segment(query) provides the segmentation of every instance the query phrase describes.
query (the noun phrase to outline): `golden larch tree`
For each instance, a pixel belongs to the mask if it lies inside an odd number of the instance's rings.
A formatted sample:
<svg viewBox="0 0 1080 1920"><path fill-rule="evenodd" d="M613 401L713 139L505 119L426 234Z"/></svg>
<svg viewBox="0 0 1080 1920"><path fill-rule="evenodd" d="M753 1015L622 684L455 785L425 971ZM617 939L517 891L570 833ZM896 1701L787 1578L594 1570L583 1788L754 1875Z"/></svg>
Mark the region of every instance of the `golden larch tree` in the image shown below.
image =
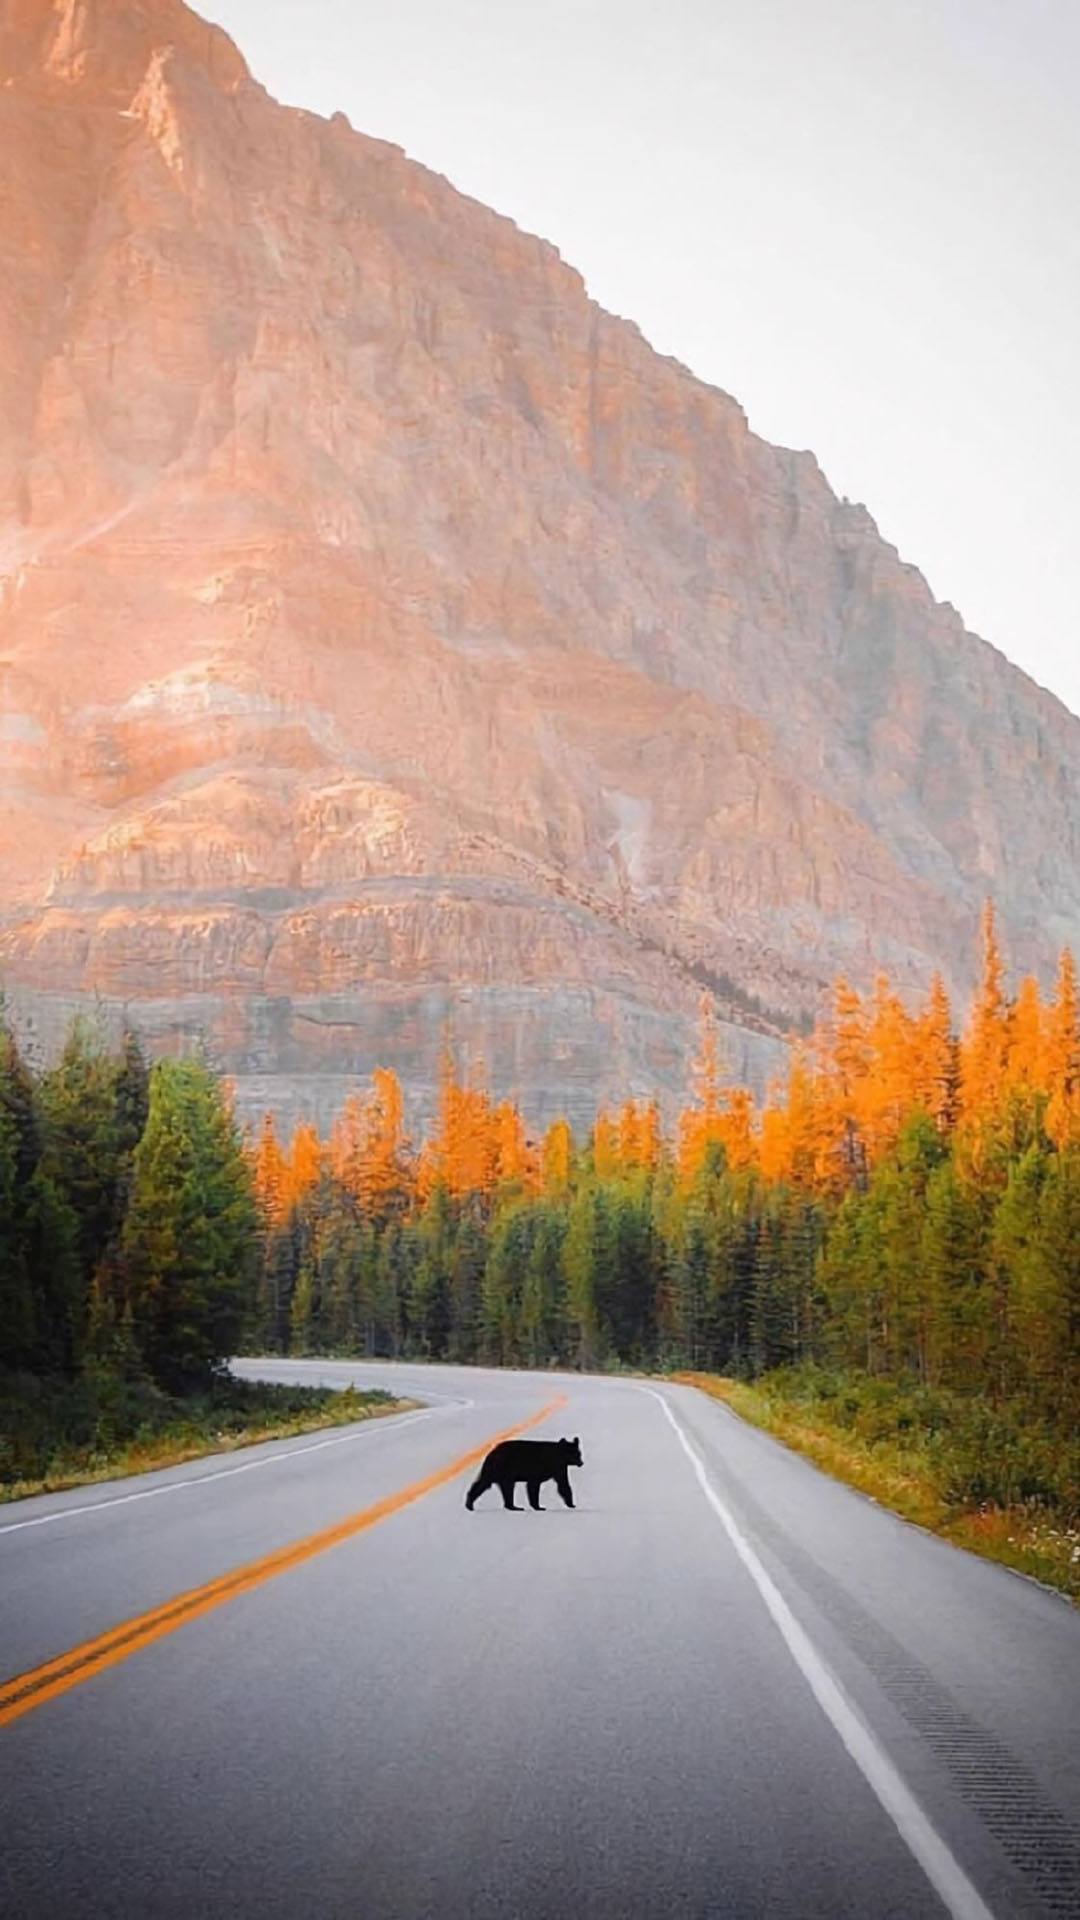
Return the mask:
<svg viewBox="0 0 1080 1920"><path fill-rule="evenodd" d="M641 1170L653 1171L659 1164L663 1150L662 1125L658 1101L654 1098L647 1100L627 1099L620 1108L617 1125L617 1157L622 1172Z"/></svg>
<svg viewBox="0 0 1080 1920"><path fill-rule="evenodd" d="M352 1094L346 1100L332 1125L327 1151L328 1164L335 1178L358 1200L361 1193L361 1168L368 1127L367 1100L359 1094Z"/></svg>
<svg viewBox="0 0 1080 1920"><path fill-rule="evenodd" d="M363 1108L363 1125L358 1164L358 1195L366 1213L375 1218L384 1219L404 1208L411 1196L408 1160L408 1144L405 1133L403 1092L397 1075L391 1069L375 1068L372 1077L372 1093Z"/></svg>
<svg viewBox="0 0 1080 1920"><path fill-rule="evenodd" d="M470 1083L464 1083L458 1075L450 1047L445 1048L441 1074L438 1133L433 1144L432 1167L456 1199L474 1195L489 1197L495 1190L498 1166L498 1124L483 1081L482 1063L475 1063Z"/></svg>
<svg viewBox="0 0 1080 1920"><path fill-rule="evenodd" d="M638 1166L638 1131L639 1119L637 1102L631 1097L622 1103L616 1123L616 1140L615 1147L617 1163L621 1171L626 1172Z"/></svg>
<svg viewBox="0 0 1080 1920"><path fill-rule="evenodd" d="M290 1146L286 1179L287 1213L318 1183L323 1170L324 1152L317 1130L309 1123L303 1123L295 1130Z"/></svg>
<svg viewBox="0 0 1080 1920"><path fill-rule="evenodd" d="M982 954L981 977L961 1047L961 1112L965 1143L973 1170L982 1169L1001 1125L1008 1059L1010 1016L1004 986L1004 970L993 903L988 901L983 911L981 926Z"/></svg>
<svg viewBox="0 0 1080 1920"><path fill-rule="evenodd" d="M496 1177L498 1185L513 1186L529 1191L535 1190L537 1171L535 1154L529 1144L521 1114L516 1102L508 1099L499 1103L494 1110L494 1121L496 1148Z"/></svg>
<svg viewBox="0 0 1080 1920"><path fill-rule="evenodd" d="M766 1179L807 1189L828 1185L835 1172L832 1166L833 1137L822 1125L819 1091L806 1049L801 1043L793 1048L785 1083L771 1090L770 1100L762 1118L759 1152L760 1169Z"/></svg>
<svg viewBox="0 0 1080 1920"><path fill-rule="evenodd" d="M268 1111L264 1114L253 1162L253 1180L257 1202L263 1219L269 1228L276 1229L284 1223L288 1208L288 1161L278 1139L273 1114Z"/></svg>
<svg viewBox="0 0 1080 1920"><path fill-rule="evenodd" d="M729 1167L734 1170L742 1170L755 1164L758 1147L756 1130L754 1096L746 1087L732 1086L725 1091L722 1108L717 1120L717 1133Z"/></svg>
<svg viewBox="0 0 1080 1920"><path fill-rule="evenodd" d="M860 1128L860 1104L870 1061L867 1017L860 995L843 976L833 986L831 1015L814 1036L813 1051L817 1061L817 1073L809 1076L815 1083L812 1097L815 1171L818 1183L828 1189L843 1190L864 1173L867 1161L866 1144Z"/></svg>
<svg viewBox="0 0 1080 1920"><path fill-rule="evenodd" d="M544 1195L555 1200L564 1197L569 1190L573 1160L573 1135L566 1118L559 1118L550 1124L544 1136L541 1149L541 1180Z"/></svg>
<svg viewBox="0 0 1080 1920"><path fill-rule="evenodd" d="M1048 1100L1045 1123L1049 1136L1059 1148L1080 1143L1080 993L1075 958L1067 947L1061 954L1054 996L1046 1015L1043 1080Z"/></svg>
<svg viewBox="0 0 1080 1920"><path fill-rule="evenodd" d="M886 974L878 974L867 1029L867 1069L855 1092L854 1101L857 1124L870 1165L876 1165L896 1144L906 1118L917 1103L917 1026L893 989Z"/></svg>
<svg viewBox="0 0 1080 1920"><path fill-rule="evenodd" d="M958 1112L960 1072L958 1043L954 1031L950 999L942 976L935 972L927 1002L917 1019L914 1040L914 1068L913 1087L914 1103L930 1116L940 1134L949 1134L956 1124Z"/></svg>
<svg viewBox="0 0 1080 1920"><path fill-rule="evenodd" d="M692 1104L683 1109L678 1123L677 1166L680 1183L685 1188L695 1180L706 1159L711 1144L722 1144L721 1052L714 1004L708 995L701 998L698 1051L691 1065Z"/></svg>
<svg viewBox="0 0 1080 1920"><path fill-rule="evenodd" d="M601 1108L597 1114L593 1129L593 1159L596 1176L602 1180L611 1178L620 1170L619 1131L617 1123L605 1108Z"/></svg>
<svg viewBox="0 0 1080 1920"><path fill-rule="evenodd" d="M647 1171L655 1172L660 1165L664 1152L663 1126L659 1102L655 1096L640 1103L638 1110L637 1141L637 1165Z"/></svg>

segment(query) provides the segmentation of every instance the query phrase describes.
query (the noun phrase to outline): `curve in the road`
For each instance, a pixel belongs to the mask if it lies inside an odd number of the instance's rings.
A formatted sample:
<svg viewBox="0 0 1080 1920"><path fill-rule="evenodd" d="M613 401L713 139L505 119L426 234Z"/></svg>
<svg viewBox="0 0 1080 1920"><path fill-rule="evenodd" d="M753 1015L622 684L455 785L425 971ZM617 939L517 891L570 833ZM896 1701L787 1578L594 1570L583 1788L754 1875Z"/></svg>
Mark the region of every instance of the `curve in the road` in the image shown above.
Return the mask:
<svg viewBox="0 0 1080 1920"><path fill-rule="evenodd" d="M542 1423L566 1403L566 1395L560 1395L528 1418L502 1431L440 1469L357 1512L341 1523L310 1535L249 1565L238 1567L218 1579L174 1597L170 1601L50 1660L0 1686L0 1727L9 1724L205 1614L357 1536L479 1464L491 1448Z"/></svg>
<svg viewBox="0 0 1080 1920"><path fill-rule="evenodd" d="M1 1897L28 1920L92 1911L105 1920L189 1920L193 1911L240 1920L292 1920L303 1910L345 1920L359 1910L416 1920L466 1912L474 1919L670 1920L672 1913L756 1920L1042 1920L1079 1913L1080 1619L1040 1589L904 1525L688 1389L593 1377L322 1361L286 1364L300 1376L441 1401L437 1414L364 1423L365 1444L318 1440L257 1450L263 1459L170 1470L144 1482L34 1499L0 1542L0 1671L39 1676L43 1690L71 1670L58 1648L116 1657L114 1670L0 1736L6 1824ZM576 1514L464 1516L453 1484L395 1511L398 1517L249 1590L244 1573L444 1472L452 1454L474 1463L500 1431L535 1418L556 1392L566 1392L587 1465ZM166 1629L152 1646L115 1625ZM191 1485L192 1499L162 1502L155 1494ZM211 1598L205 1619L178 1603Z"/></svg>

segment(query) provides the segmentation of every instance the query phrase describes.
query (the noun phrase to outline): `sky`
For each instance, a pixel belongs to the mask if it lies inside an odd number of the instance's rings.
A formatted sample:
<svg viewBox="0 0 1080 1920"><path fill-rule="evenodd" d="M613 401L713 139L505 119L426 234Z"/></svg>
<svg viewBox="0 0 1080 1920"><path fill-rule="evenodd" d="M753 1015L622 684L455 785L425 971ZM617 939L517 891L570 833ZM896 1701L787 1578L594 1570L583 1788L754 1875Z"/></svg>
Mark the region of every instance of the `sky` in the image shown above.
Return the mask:
<svg viewBox="0 0 1080 1920"><path fill-rule="evenodd" d="M740 400L755 431L782 445L813 450L836 492L866 504L884 535L981 634L1080 714L1080 0L206 0L201 8L234 35L256 77L278 98L326 114L341 109L358 129L395 142L463 190L555 243L603 306L636 322L653 345Z"/></svg>

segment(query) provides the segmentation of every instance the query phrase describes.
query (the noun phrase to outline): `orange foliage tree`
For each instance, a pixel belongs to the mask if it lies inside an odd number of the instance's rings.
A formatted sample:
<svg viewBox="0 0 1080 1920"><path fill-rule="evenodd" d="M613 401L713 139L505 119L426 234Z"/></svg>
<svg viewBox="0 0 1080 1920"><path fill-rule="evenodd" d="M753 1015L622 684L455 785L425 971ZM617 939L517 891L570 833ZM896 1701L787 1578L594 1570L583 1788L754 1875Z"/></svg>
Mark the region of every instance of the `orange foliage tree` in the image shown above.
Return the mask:
<svg viewBox="0 0 1080 1920"><path fill-rule="evenodd" d="M1070 950L1066 949L1061 954L1054 997L1047 1012L1042 1076L1047 1098L1045 1124L1050 1137L1059 1149L1080 1143L1080 991L1078 987L1076 963Z"/></svg>
<svg viewBox="0 0 1080 1920"><path fill-rule="evenodd" d="M543 1138L540 1157L541 1188L546 1198L562 1199L569 1193L573 1163L573 1135L568 1122L562 1117L550 1124Z"/></svg>
<svg viewBox="0 0 1080 1920"><path fill-rule="evenodd" d="M913 1084L914 1105L926 1112L933 1121L939 1134L949 1134L956 1123L959 1106L960 1062L949 997L942 976L935 971L927 1004L916 1020L913 1038Z"/></svg>
<svg viewBox="0 0 1080 1920"><path fill-rule="evenodd" d="M286 1211L291 1211L319 1181L324 1163L324 1152L317 1130L309 1123L302 1123L295 1131L291 1142L285 1179Z"/></svg>
<svg viewBox="0 0 1080 1920"><path fill-rule="evenodd" d="M709 996L703 996L700 1005L699 1046L691 1068L692 1103L681 1112L678 1131L677 1166L680 1185L686 1189L694 1182L706 1160L711 1145L723 1145L723 1102L721 1090L721 1052L714 1005Z"/></svg>
<svg viewBox="0 0 1080 1920"><path fill-rule="evenodd" d="M1010 1027L1009 1011L1004 988L1004 970L993 904L988 901L983 911L981 926L982 950L982 974L960 1049L960 1117L966 1150L973 1170L982 1171L986 1166L1001 1125L1009 1049Z"/></svg>
<svg viewBox="0 0 1080 1920"><path fill-rule="evenodd" d="M264 1222L272 1230L282 1225L288 1213L290 1202L288 1187L288 1162L279 1142L273 1115L268 1112L264 1114L258 1141L253 1156L253 1180L256 1199Z"/></svg>
<svg viewBox="0 0 1080 1920"><path fill-rule="evenodd" d="M867 1186L876 1169L896 1151L909 1118L922 1111L944 1139L956 1138L958 1173L976 1179L1038 1137L1056 1147L1080 1143L1080 988L1072 953L1062 953L1053 1000L1043 1003L1037 981L1026 978L1010 1001L992 902L981 915L981 977L961 1041L956 1037L948 991L936 974L923 1004L911 1012L882 972L868 1001L843 977L832 988L828 1013L808 1041L793 1045L786 1070L759 1111L749 1088L724 1081L717 1018L711 998L702 998L699 1046L691 1070L691 1098L677 1119L674 1159L678 1191L690 1189L715 1145L731 1172L755 1169L766 1183L827 1202ZM252 1157L256 1193L265 1219L276 1224L317 1181L324 1163L375 1222L423 1204L438 1185L457 1203L473 1197L490 1209L506 1194L567 1201L578 1175L573 1136L566 1119L555 1120L537 1144L531 1143L517 1102L491 1100L479 1065L464 1079L448 1040L443 1049L437 1120L414 1160L406 1137L401 1086L391 1070L377 1069L369 1092L346 1101L324 1151L313 1128L301 1127L285 1156L268 1115ZM627 1097L616 1111L599 1109L591 1133L591 1168L597 1181L659 1171L668 1152L658 1100Z"/></svg>
<svg viewBox="0 0 1080 1920"><path fill-rule="evenodd" d="M474 1068L471 1084L460 1079L451 1044L444 1045L440 1076L439 1110L436 1131L421 1157L421 1198L440 1183L455 1200L471 1196L490 1201L499 1179L500 1122L488 1096L479 1064Z"/></svg>

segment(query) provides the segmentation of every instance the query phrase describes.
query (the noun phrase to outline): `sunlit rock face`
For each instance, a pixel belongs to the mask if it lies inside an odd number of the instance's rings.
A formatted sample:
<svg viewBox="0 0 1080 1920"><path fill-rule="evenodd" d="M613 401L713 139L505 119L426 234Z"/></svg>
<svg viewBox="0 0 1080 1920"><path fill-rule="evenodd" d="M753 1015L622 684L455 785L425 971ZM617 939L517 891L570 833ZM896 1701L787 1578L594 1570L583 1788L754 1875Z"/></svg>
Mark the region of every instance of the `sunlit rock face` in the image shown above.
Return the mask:
<svg viewBox="0 0 1080 1920"><path fill-rule="evenodd" d="M381 142L271 101L226 36L172 0L2 0L0 36L0 975L31 1043L49 1050L72 1005L91 999L142 1026L158 1050L206 1042L249 1109L328 1115L354 1075L386 1061L422 1096L446 1029L539 1119L645 1086L678 1091L702 986L718 991L732 1068L762 1081L776 1064L783 1027L818 1007L824 981L841 969L864 985L881 964L906 988L926 981L936 962L963 988L978 907L994 891L1016 963L1046 968L1061 941L1080 937L1080 723L962 626L855 506L836 500L813 458L756 439L739 407L595 306L559 254Z"/></svg>

